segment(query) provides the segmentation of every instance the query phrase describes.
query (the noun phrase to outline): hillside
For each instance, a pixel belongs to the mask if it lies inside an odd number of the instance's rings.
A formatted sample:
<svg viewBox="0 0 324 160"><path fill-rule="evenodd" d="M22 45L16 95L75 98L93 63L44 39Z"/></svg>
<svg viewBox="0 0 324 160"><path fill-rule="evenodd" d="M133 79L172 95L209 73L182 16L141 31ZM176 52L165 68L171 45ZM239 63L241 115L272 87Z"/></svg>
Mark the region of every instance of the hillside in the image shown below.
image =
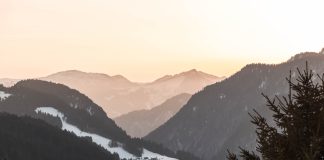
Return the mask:
<svg viewBox="0 0 324 160"><path fill-rule="evenodd" d="M98 144L108 151L113 152L117 152L121 158L127 158L146 157L150 158L157 157L161 160L173 159L162 155L169 154L171 157L176 155L174 153L167 151L161 147L152 148L155 144L148 145L142 140L131 139L126 133L116 125L114 121L107 117L102 108L94 103L86 96L77 91L60 84L56 84L49 82L37 80L24 80L26 81L21 81L9 88L0 86L1 99L0 102L0 111L22 116L30 116L34 118L41 119L64 130L72 132L80 137L92 137L92 142ZM110 142L118 145L109 146ZM163 154L161 155L150 151L154 151Z"/></svg>
<svg viewBox="0 0 324 160"><path fill-rule="evenodd" d="M56 159L65 160L87 160L91 159L102 160L119 160L118 155L113 155L102 148L92 143L86 138L80 138L70 133L48 124L42 121L28 117L19 117L0 112L0 124L1 128L0 133L0 159L15 160L22 160L20 159L29 160L58 160Z"/></svg>
<svg viewBox="0 0 324 160"><path fill-rule="evenodd" d="M296 67L303 69L305 66L305 62L308 61L311 69L316 73L322 74L324 71L324 55L319 53L302 53L293 57L288 61L284 63L276 65L254 64L248 65L234 75L223 81L209 86L200 92L194 95L182 109L173 117L163 125L149 134L145 138L162 144L173 150L184 150L192 153L207 160L218 159L224 159L227 148L237 152L238 145L249 149L255 149L255 141L256 137L253 126L250 122L250 118L247 113L255 109L263 115L269 116L270 115L265 106L265 100L261 95L262 92L271 97L286 95L288 92L288 87L285 78L289 75L289 71L292 70L292 78L296 77Z"/></svg>
<svg viewBox="0 0 324 160"><path fill-rule="evenodd" d="M124 129L130 136L136 137L140 137L140 138L145 136L150 132L157 128L163 124L178 112L181 108L181 107L185 105L191 96L190 94L186 94L184 93L171 98L167 100L163 103L160 105L149 110L144 110L134 111L116 118L114 119L117 125Z"/></svg>

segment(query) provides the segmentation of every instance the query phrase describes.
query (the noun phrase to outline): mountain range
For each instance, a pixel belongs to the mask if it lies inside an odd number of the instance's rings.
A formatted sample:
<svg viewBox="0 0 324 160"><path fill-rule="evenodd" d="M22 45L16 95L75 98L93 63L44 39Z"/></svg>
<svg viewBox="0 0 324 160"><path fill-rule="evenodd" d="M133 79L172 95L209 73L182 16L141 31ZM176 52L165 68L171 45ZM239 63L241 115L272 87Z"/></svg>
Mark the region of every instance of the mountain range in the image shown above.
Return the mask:
<svg viewBox="0 0 324 160"><path fill-rule="evenodd" d="M308 61L309 67L315 73L324 74L324 54L311 52L307 52L296 55L286 62L277 65L255 64L248 65L232 76L222 81L206 87L201 91L193 95L186 105L180 109L180 111L168 121L145 137L145 139L162 144L172 150L183 150L194 154L199 157L206 160L225 159L227 149L238 152L238 146L251 150L255 150L256 144L256 140L255 127L250 123L251 119L248 113L255 109L261 114L269 118L271 114L267 109L266 104L266 100L260 95L263 93L271 97L288 95L288 85L285 78L289 76L291 70L292 80L298 76L297 68L304 69L306 60Z"/></svg>
<svg viewBox="0 0 324 160"><path fill-rule="evenodd" d="M132 82L120 75L112 76L99 73L88 73L76 70L72 70L55 73L45 77L37 78L36 79L63 84L71 88L76 89L90 97L95 103L102 107L109 117L114 118L133 111L145 109L150 109L159 105L166 101L168 99L180 94L185 93L193 94L199 91L208 85L215 83L224 79L226 77L217 77L194 69L192 70L174 75L167 75L152 82L144 83L140 83ZM0 84L4 84L6 86L12 86L20 80L16 79L7 79L0 79Z"/></svg>
<svg viewBox="0 0 324 160"><path fill-rule="evenodd" d="M145 83L137 83L129 81L124 77L119 75L115 76L109 76L104 74L88 73L72 70L74 71L68 71L56 73L39 79L52 82L64 84L89 96L96 103L103 107L109 117L113 118L134 111L144 109L150 109L161 104L166 100L179 94L186 93L192 94L202 89L206 86L222 80L225 78L223 77L219 77L207 74L196 70L192 70L178 74L165 76L153 82Z"/></svg>
<svg viewBox="0 0 324 160"><path fill-rule="evenodd" d="M130 159L188 160L197 160L196 156L203 160L225 159L228 149L237 153L239 147L254 151L256 147L256 140L255 127L250 123L251 119L249 115L254 109L269 120L271 115L266 105L266 100L262 97L262 93L271 97L287 96L289 87L286 78L290 75L293 80L298 76L297 68L304 69L307 61L310 69L316 74L324 74L324 50L318 53L312 52L299 53L284 63L270 65L264 64L249 64L230 77L225 79L210 75L196 70L192 70L171 76L165 76L155 81L148 83L138 83L132 82L120 75L110 76L103 74L82 72L73 70L61 72L35 80L26 80L15 82L19 80L4 79L8 87L0 85L0 112L6 112L10 114L0 114L0 118L6 125L6 121L13 123L23 120L28 122L30 127L44 133L48 130L52 131L59 142L70 136L74 137L71 146L75 143L83 143L99 156L103 155ZM9 145L13 145L21 141L28 144L23 139L32 137L26 129L27 136L20 134L13 138L8 136ZM7 157L3 154L11 152L0 146L0 156ZM26 128L24 122L12 129ZM98 105L99 101L108 105L103 107ZM131 136L144 138L131 138L123 129L129 132ZM7 134L11 133L0 131L0 134ZM64 130L75 134L60 132ZM27 151L22 153L28 156ZM115 121L109 117L114 117ZM45 139L49 137L39 137Z"/></svg>
<svg viewBox="0 0 324 160"><path fill-rule="evenodd" d="M11 87L5 87L0 84L0 111L19 116L29 116L33 118L42 120L51 125L73 133L75 136L88 138L90 142L92 142L103 148L108 152L118 154L120 158L135 159L156 158L160 160L170 160L181 159L182 152L176 153L166 149L159 145L139 139L133 139L127 135L125 131L118 127L112 119L108 118L103 109L86 96L78 91L63 85L39 80L23 80L25 81L20 81Z"/></svg>
<svg viewBox="0 0 324 160"><path fill-rule="evenodd" d="M186 93L185 93L178 95L167 100L163 103L160 105L149 110L142 110L134 111L116 118L114 119L117 125L121 127L123 129L131 136L136 137L140 137L140 138L145 136L149 133L163 124L177 113L187 102L190 99L191 95Z"/></svg>

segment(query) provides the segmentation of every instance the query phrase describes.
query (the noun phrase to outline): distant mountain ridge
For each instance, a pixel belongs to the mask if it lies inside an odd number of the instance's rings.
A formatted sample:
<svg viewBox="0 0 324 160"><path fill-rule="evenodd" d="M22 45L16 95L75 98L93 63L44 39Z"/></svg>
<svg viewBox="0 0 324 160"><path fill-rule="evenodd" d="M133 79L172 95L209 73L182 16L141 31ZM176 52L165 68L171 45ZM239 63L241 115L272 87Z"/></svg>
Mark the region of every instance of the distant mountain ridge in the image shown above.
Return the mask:
<svg viewBox="0 0 324 160"><path fill-rule="evenodd" d="M141 139L133 139L127 135L125 131L118 127L113 120L108 117L101 107L96 104L85 95L76 90L60 84L38 80L23 80L10 87L5 87L0 84L0 112L5 112L20 116L28 116L45 121L53 126L72 132L79 137L84 137L97 144L108 151L112 153L116 152L120 158L133 159L157 158L159 160L176 160L176 158L170 158L173 157L180 158L189 154L182 152L176 153L167 149L160 145L145 141ZM196 158L190 155L191 160L196 160Z"/></svg>
<svg viewBox="0 0 324 160"><path fill-rule="evenodd" d="M204 78L213 80L215 78L226 78L224 77L219 77L199 71L195 69L191 69L191 70L183 72L178 74L172 75L166 75L150 83L156 83L166 81L171 79L175 77L188 76L195 76L202 77Z"/></svg>
<svg viewBox="0 0 324 160"><path fill-rule="evenodd" d="M77 126L82 130L97 133L112 139L121 140L128 137L126 133L119 128L112 119L108 118L102 108L96 104L85 95L76 90L72 89L60 84L37 80L23 80L25 81L20 81L10 88L0 87L1 91L6 93L10 96L0 102L0 111L2 111L17 115L28 115L37 118L46 120L47 118L40 117L34 110L38 107L54 107L65 114L67 122Z"/></svg>
<svg viewBox="0 0 324 160"><path fill-rule="evenodd" d="M51 82L64 84L74 89L76 89L90 97L93 101L103 107L103 108L108 115L113 118L136 110L146 109L150 109L162 103L166 100L179 94L186 93L193 94L204 88L206 86L223 80L226 77L217 77L194 69L189 71L184 72L174 75L168 75L158 79L155 81L147 83L142 83L132 82L121 75L110 76L105 74L97 73L89 73L76 70L71 70L59 72L45 77L37 78L38 79ZM0 79L0 84L5 84L5 86L11 86L20 80L12 79Z"/></svg>
<svg viewBox="0 0 324 160"><path fill-rule="evenodd" d="M263 115L269 118L271 115L265 105L265 100L261 95L262 92L271 97L286 95L288 94L288 86L285 78L289 75L289 71L292 70L292 79L296 78L297 74L296 68L305 69L305 62L308 61L309 67L315 73L321 74L324 73L324 53L305 52L294 56L286 62L277 65L255 64L248 65L232 76L221 82L208 86L196 94L194 94L185 106L181 108L179 112L163 125L158 128L145 137L145 139L160 143L173 150L181 149L192 153L206 160L221 159L225 159L227 149L237 152L238 146L252 150L257 146L255 142L256 138L254 127L250 122L250 118L247 113L255 109Z"/></svg>
<svg viewBox="0 0 324 160"><path fill-rule="evenodd" d="M142 110L134 111L116 118L114 119L117 125L124 129L130 136L137 137L141 137L139 138L146 136L147 134L166 122L168 120L179 111L182 106L185 105L191 96L192 95L184 93L179 95L178 95L167 100L164 103L149 110Z"/></svg>
<svg viewBox="0 0 324 160"><path fill-rule="evenodd" d="M113 118L133 111L144 109L150 109L162 103L166 100L179 94L186 93L193 94L204 88L206 86L223 80L226 77L218 77L193 69L192 70L173 75L164 76L152 82L144 83L131 82L126 78L121 75L110 76L105 74L97 73L89 73L76 70L71 70L55 73L45 77L37 78L38 79L51 82L64 84L74 89L76 89L90 97L93 101L103 107L103 108L108 115ZM10 79L0 79L0 84L4 84L6 86L12 86L20 80Z"/></svg>

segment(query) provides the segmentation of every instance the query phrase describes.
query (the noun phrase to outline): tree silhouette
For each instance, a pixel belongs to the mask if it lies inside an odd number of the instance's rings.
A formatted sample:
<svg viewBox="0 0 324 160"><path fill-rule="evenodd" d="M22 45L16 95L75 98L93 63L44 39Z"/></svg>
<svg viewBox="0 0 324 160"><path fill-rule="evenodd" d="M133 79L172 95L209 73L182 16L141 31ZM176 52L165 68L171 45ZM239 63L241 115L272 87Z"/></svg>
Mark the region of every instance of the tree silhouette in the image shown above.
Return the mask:
<svg viewBox="0 0 324 160"><path fill-rule="evenodd" d="M255 110L254 109L254 114L250 114L252 120L251 122L256 125L257 141L257 150L260 154L260 156L241 148L241 152L239 156L244 160L258 160L262 159L267 160L320 160L324 155L324 76L314 75L313 71L308 68L308 65L306 61L306 68L303 72L297 69L299 76L294 83L291 78L291 72L287 81L289 85L289 94L281 98L277 96L272 99L263 94L267 101L267 105L273 113L273 121L275 125L271 125L268 121ZM229 160L238 160L237 156L229 151L227 158Z"/></svg>

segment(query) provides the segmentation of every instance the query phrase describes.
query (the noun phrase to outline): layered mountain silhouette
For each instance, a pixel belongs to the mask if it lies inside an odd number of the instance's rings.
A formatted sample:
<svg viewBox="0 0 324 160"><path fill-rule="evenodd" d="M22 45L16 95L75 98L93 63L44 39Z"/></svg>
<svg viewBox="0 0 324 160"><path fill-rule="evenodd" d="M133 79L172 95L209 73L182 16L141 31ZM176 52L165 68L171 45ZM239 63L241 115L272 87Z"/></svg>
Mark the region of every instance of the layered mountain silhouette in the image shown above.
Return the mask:
<svg viewBox="0 0 324 160"><path fill-rule="evenodd" d="M255 109L263 115L269 118L270 114L265 105L266 101L260 94L264 93L270 97L288 95L288 85L285 78L289 76L290 70L292 70L292 79L296 78L298 73L295 68L304 69L306 60L309 64L309 68L314 72L320 74L324 73L324 54L308 52L296 55L286 62L277 65L255 64L248 65L238 72L224 81L208 86L198 93L192 96L186 105L173 117L163 125L149 134L145 139L157 142L162 144L173 150L184 150L192 153L206 160L221 159L225 159L227 149L237 152L239 146L255 151L256 143L255 127L250 123L250 118L247 113Z"/></svg>
<svg viewBox="0 0 324 160"><path fill-rule="evenodd" d="M144 110L134 111L116 118L114 119L118 126L119 126L125 130L130 136L137 137L143 137L149 133L163 124L178 112L181 108L181 107L185 105L191 96L192 95L184 93L179 95L178 95L167 100L163 103L160 105L149 110Z"/></svg>
<svg viewBox="0 0 324 160"><path fill-rule="evenodd" d="M96 103L103 107L109 117L115 118L115 117L134 111L144 109L150 109L179 94L186 93L192 94L202 89L206 86L222 80L225 78L223 77L219 77L207 74L196 70L192 70L178 74L165 76L153 82L147 83L135 83L128 80L124 77L120 75L115 76L111 76L103 74L93 73L87 73L75 70L65 71L50 75L39 79L43 80L63 84L75 89L76 89L90 97Z"/></svg>
<svg viewBox="0 0 324 160"><path fill-rule="evenodd" d="M57 84L45 81L37 80L23 80L25 81L20 81L13 86L8 88L0 85L0 112L5 112L20 116L29 116L38 119L40 119L52 125L71 132L80 137L89 137L90 141L99 145L112 153L117 152L120 158L135 159L138 157L156 158L162 160L175 160L168 157L180 157L182 156L153 143L146 142L140 139L133 139L127 135L125 131L118 127L112 119L108 118L103 109L86 96L78 91L70 88L61 84Z"/></svg>
<svg viewBox="0 0 324 160"><path fill-rule="evenodd" d="M56 84L44 81L36 80L25 80L19 82L13 86L9 88L2 87L0 90L12 95L0 102L0 111L4 111L10 113L18 115L29 115L38 118L39 114L34 111L39 107L53 107L58 110L65 114L67 118L67 122L77 126L82 130L96 133L109 137L107 138L118 139L127 137L127 134L118 127L113 120L109 119L101 108L86 96L78 91L69 88L65 86L60 84Z"/></svg>

